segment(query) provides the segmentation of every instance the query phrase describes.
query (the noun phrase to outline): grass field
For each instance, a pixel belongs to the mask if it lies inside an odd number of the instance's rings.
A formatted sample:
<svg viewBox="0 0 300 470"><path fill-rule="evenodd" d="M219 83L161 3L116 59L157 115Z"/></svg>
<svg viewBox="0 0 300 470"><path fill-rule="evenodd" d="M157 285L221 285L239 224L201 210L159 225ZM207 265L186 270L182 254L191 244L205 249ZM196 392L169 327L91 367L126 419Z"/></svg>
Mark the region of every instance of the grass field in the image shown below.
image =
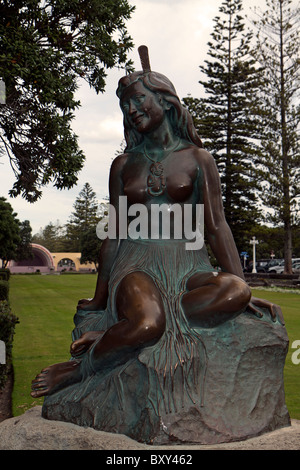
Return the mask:
<svg viewBox="0 0 300 470"><path fill-rule="evenodd" d="M73 328L73 317L76 310L77 301L81 298L93 297L96 280L96 275L53 275L49 276L37 275L15 275L10 277L10 301L13 312L18 316L20 322L16 327L13 349L14 382L13 399L13 415L17 416L32 406L43 403L43 399L33 400L30 395L31 381L42 368L51 364L68 360L71 341L71 332Z"/></svg>
<svg viewBox="0 0 300 470"><path fill-rule="evenodd" d="M30 407L42 404L43 398L35 400L31 398L30 393L31 381L42 368L51 364L68 360L73 326L73 317L76 309L77 301L81 298L93 297L96 281L96 275L71 275L53 275L48 276L36 275L13 275L10 279L10 301L13 313L17 315L20 321L16 328L13 349L13 361L15 378L13 394L13 416L20 415ZM293 364L291 355L294 351L291 347L295 340L300 340L300 298L299 291L294 293L286 293L261 290L253 290L253 296L268 299L279 304L282 308L290 342L290 346L284 371L286 402L291 418L300 419L300 365Z"/></svg>

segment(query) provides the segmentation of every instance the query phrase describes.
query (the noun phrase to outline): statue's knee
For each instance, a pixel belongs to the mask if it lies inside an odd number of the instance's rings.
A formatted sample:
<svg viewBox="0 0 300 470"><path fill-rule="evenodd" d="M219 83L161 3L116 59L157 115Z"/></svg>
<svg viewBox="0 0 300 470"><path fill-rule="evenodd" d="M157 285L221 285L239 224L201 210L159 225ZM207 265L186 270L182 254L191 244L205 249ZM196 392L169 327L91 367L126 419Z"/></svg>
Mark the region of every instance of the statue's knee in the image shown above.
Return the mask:
<svg viewBox="0 0 300 470"><path fill-rule="evenodd" d="M235 276L234 275L230 288L229 296L228 298L233 301L234 301L237 311L244 310L242 309L246 308L250 301L251 297L251 290L247 283L241 279Z"/></svg>
<svg viewBox="0 0 300 470"><path fill-rule="evenodd" d="M137 272L128 273L121 281L118 287L117 296L124 297L130 301L134 301L138 299L142 298L146 296L157 295L157 289L151 278L148 274L141 272L137 271Z"/></svg>
<svg viewBox="0 0 300 470"><path fill-rule="evenodd" d="M165 316L163 312L159 313L161 314L157 314L151 318L145 318L139 323L138 330L138 334L142 343L147 344L155 344L161 337L165 330Z"/></svg>
<svg viewBox="0 0 300 470"><path fill-rule="evenodd" d="M163 304L160 300L158 301L154 299L149 298L144 300L140 313L137 319L139 335L142 337L144 342L147 343L153 344L159 340L165 330L166 324L166 319Z"/></svg>
<svg viewBox="0 0 300 470"><path fill-rule="evenodd" d="M118 293L116 303L119 319L127 319L131 326L131 334L142 344L153 344L160 338L165 330L165 326L166 322L165 318L164 305L159 291L150 276L145 273L139 272L135 272L127 274L119 285Z"/></svg>
<svg viewBox="0 0 300 470"><path fill-rule="evenodd" d="M244 295L247 306L250 301L252 296L251 288L250 290L250 288L246 282L244 282Z"/></svg>

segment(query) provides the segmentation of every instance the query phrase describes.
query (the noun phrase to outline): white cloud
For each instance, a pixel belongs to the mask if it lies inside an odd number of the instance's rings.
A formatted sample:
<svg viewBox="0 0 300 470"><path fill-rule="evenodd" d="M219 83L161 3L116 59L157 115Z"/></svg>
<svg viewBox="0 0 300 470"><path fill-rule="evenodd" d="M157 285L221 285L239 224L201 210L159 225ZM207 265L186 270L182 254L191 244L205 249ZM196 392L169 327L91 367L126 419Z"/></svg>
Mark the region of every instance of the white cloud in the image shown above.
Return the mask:
<svg viewBox="0 0 300 470"><path fill-rule="evenodd" d="M117 140L121 141L123 137L123 128L122 117L119 113L114 115L108 116L101 119L94 120L91 118L83 123L81 123L81 129L79 137L82 143L94 143L99 144L107 142L114 142Z"/></svg>

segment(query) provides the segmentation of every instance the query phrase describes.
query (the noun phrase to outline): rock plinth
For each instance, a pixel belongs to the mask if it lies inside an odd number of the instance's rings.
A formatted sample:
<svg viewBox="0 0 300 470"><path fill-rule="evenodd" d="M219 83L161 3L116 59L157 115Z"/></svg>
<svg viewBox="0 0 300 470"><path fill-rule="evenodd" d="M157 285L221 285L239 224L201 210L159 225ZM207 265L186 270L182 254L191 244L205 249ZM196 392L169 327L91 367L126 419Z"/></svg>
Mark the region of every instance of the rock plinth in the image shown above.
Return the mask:
<svg viewBox="0 0 300 470"><path fill-rule="evenodd" d="M300 450L300 420L292 420L291 425L263 435L243 441L211 445L152 446L138 443L124 435L107 433L89 428L84 428L73 424L43 419L41 415L41 406L36 406L20 416L11 418L0 423L0 450L99 450L104 451L105 459L107 451L125 452L132 456L140 451L163 452L167 449L180 453L185 450L193 451L208 450ZM98 459L102 456L98 453Z"/></svg>
<svg viewBox="0 0 300 470"><path fill-rule="evenodd" d="M199 330L206 353L206 366L203 378L203 394L197 403L189 399L190 394L188 389L182 391L182 406L172 407L167 403L162 403L165 397L151 395L149 389L152 375L164 372L151 369L137 357L132 361L116 371L116 375L106 374L99 380L97 374L78 385L71 387L46 398L43 408L43 417L52 420L64 421L106 432L123 434L136 441L154 445L199 444L209 445L244 440L291 425L285 402L283 378L283 370L288 347L288 338L285 328L279 321L273 322L267 312L261 320L247 313L216 328ZM179 368L174 374L170 387L179 390L182 381ZM193 373L198 364L190 363L190 373ZM157 413L157 402L161 412Z"/></svg>

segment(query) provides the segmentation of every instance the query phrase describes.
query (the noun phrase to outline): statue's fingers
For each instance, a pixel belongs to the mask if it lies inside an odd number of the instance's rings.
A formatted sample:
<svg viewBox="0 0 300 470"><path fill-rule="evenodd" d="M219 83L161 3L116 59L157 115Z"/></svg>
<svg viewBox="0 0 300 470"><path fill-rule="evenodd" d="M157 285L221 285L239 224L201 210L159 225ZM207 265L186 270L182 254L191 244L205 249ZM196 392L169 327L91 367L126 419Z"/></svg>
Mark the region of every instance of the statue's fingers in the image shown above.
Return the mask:
<svg viewBox="0 0 300 470"><path fill-rule="evenodd" d="M261 318L263 317L263 315L260 310L251 303L250 303L248 307L249 307L249 308L256 317Z"/></svg>
<svg viewBox="0 0 300 470"><path fill-rule="evenodd" d="M272 304L271 309L273 315L274 321L276 321L278 317L278 319L282 325L285 325L285 323L282 311L280 306L275 304Z"/></svg>

